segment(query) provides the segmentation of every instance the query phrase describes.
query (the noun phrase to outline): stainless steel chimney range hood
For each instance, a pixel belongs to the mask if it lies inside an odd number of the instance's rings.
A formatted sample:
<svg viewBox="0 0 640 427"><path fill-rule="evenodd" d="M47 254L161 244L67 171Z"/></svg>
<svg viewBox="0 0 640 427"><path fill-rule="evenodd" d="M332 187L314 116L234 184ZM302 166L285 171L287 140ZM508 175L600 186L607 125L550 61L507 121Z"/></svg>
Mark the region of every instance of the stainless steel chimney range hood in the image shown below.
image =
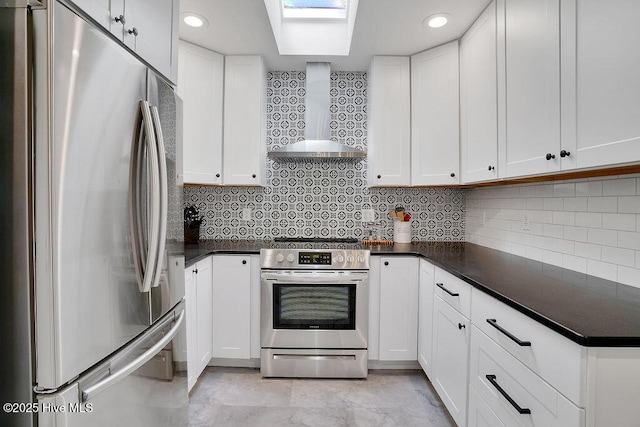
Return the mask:
<svg viewBox="0 0 640 427"><path fill-rule="evenodd" d="M274 159L292 160L301 159L330 160L356 160L366 157L366 152L330 140L330 63L307 63L306 74L305 122L305 140L286 145L268 152L268 157Z"/></svg>

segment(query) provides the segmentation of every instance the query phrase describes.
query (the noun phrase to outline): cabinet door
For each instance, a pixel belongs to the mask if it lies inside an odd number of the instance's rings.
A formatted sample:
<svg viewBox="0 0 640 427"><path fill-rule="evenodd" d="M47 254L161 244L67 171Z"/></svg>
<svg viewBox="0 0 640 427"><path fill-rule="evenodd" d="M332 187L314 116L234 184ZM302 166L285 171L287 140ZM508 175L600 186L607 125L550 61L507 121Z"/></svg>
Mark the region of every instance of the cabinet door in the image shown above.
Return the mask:
<svg viewBox="0 0 640 427"><path fill-rule="evenodd" d="M538 174L560 170L560 61L559 28L559 0L542 0L533 2L528 0L508 0L504 6L504 36L506 40L505 52L500 51L506 68L505 86L506 118L506 141L500 141L499 151L501 158L499 170L501 177L508 177Z"/></svg>
<svg viewBox="0 0 640 427"><path fill-rule="evenodd" d="M410 186L410 151L411 147L410 130L410 62L408 57L392 57L374 56L369 72L369 130L368 134L369 182L370 186Z"/></svg>
<svg viewBox="0 0 640 427"><path fill-rule="evenodd" d="M251 258L247 255L243 256L237 255L215 255L214 260L213 313L213 357L220 358L250 359L250 342L251 320L250 306Z"/></svg>
<svg viewBox="0 0 640 427"><path fill-rule="evenodd" d="M418 329L418 361L426 374L431 377L432 356L433 318L434 282L435 269L433 265L420 258L419 281L419 307L418 318L419 322Z"/></svg>
<svg viewBox="0 0 640 427"><path fill-rule="evenodd" d="M369 314L368 337L368 350L367 352L368 360L379 360L380 340L380 290L381 256L370 256L369 283Z"/></svg>
<svg viewBox="0 0 640 427"><path fill-rule="evenodd" d="M177 65L179 2L175 0L125 0L125 12L126 22L124 26L124 42L148 63L172 82L176 82L177 72Z"/></svg>
<svg viewBox="0 0 640 427"><path fill-rule="evenodd" d="M196 291L196 315L197 335L196 339L197 343L197 367L198 376L204 370L211 359L213 346L212 339L213 326L212 321L212 289L213 285L212 258L208 257L196 264L196 281L195 285Z"/></svg>
<svg viewBox="0 0 640 427"><path fill-rule="evenodd" d="M380 280L380 339L379 343L380 349L379 360L417 360L418 299L418 258L382 257L381 261Z"/></svg>
<svg viewBox="0 0 640 427"><path fill-rule="evenodd" d="M178 93L183 101L183 171L184 183L191 184L218 185L222 184L222 144L223 90L224 56L181 40L180 45L178 82Z"/></svg>
<svg viewBox="0 0 640 427"><path fill-rule="evenodd" d="M74 3L88 15L104 28L110 30L113 21L111 13L111 0L75 0ZM119 25L121 29L123 25Z"/></svg>
<svg viewBox="0 0 640 427"><path fill-rule="evenodd" d="M260 255L251 255L250 258L250 337L250 358L261 358L260 323L260 306L261 302L260 297Z"/></svg>
<svg viewBox="0 0 640 427"><path fill-rule="evenodd" d="M194 386L200 372L197 372L197 312L196 302L197 298L195 287L195 267L193 266L185 269L185 287L187 334L187 363L188 385L189 391Z"/></svg>
<svg viewBox="0 0 640 427"><path fill-rule="evenodd" d="M458 40L411 57L411 88L412 146L411 163L412 185L450 185L459 183L459 75Z"/></svg>
<svg viewBox="0 0 640 427"><path fill-rule="evenodd" d="M489 180L497 178L497 160L498 132L497 109L497 59L496 30L496 8L494 0L462 38L460 44L460 63L461 155L462 181L466 183Z"/></svg>
<svg viewBox="0 0 640 427"><path fill-rule="evenodd" d="M571 155L563 158L563 170L566 162L580 168L635 162L640 161L640 80L637 75L640 64L640 27L637 22L640 17L640 1L614 0L603 2L580 0L562 2L562 111L562 148Z"/></svg>
<svg viewBox="0 0 640 427"><path fill-rule="evenodd" d="M469 402L468 427L507 427L489 407L477 393L473 387L469 387Z"/></svg>
<svg viewBox="0 0 640 427"><path fill-rule="evenodd" d="M436 390L459 427L466 425L469 345L470 321L436 295L434 301L433 348L433 370L431 380Z"/></svg>
<svg viewBox="0 0 640 427"><path fill-rule="evenodd" d="M223 174L223 181L225 185L263 185L266 143L264 133L266 105L264 101L265 93L266 74L262 58L258 56L226 56L225 61L224 107Z"/></svg>

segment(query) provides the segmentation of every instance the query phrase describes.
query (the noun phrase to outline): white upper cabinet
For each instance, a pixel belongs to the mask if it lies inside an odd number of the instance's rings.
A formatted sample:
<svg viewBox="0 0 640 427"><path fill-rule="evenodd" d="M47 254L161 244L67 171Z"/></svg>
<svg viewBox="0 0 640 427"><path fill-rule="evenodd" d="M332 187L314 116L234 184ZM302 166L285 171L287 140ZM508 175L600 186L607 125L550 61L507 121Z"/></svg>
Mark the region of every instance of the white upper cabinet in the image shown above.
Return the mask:
<svg viewBox="0 0 640 427"><path fill-rule="evenodd" d="M411 61L411 120L412 124L411 149L411 185L451 185L459 183L459 68L458 41L454 41L438 47L412 56Z"/></svg>
<svg viewBox="0 0 640 427"><path fill-rule="evenodd" d="M496 6L494 0L460 40L460 62L461 164L462 182L467 183L497 179L498 122L497 117L497 67Z"/></svg>
<svg viewBox="0 0 640 427"><path fill-rule="evenodd" d="M499 172L501 177L509 177L540 174L560 170L560 65L559 0L541 0L537 1L523 0L501 0L498 4L498 38L503 34L506 39L505 48L498 50L498 63L505 66L505 98L498 101L506 103L505 113L506 117L498 117L504 122L506 135L499 142L500 167Z"/></svg>
<svg viewBox="0 0 640 427"><path fill-rule="evenodd" d="M264 172L266 160L265 120L266 106L265 102L266 88L266 70L261 56L226 56L225 61L223 165L224 163L223 179L224 185L242 185L255 186L264 185Z"/></svg>
<svg viewBox="0 0 640 427"><path fill-rule="evenodd" d="M218 185L222 184L222 137L224 69L224 57L219 54L186 42L180 41L179 69L178 78L178 93L183 101L183 171L184 183L191 184Z"/></svg>
<svg viewBox="0 0 640 427"><path fill-rule="evenodd" d="M179 0L74 0L75 4L153 67L174 84L177 80L178 56L178 36Z"/></svg>
<svg viewBox="0 0 640 427"><path fill-rule="evenodd" d="M406 186L410 185L411 176L410 172L411 138L410 117L411 100L410 62L409 57L391 56L375 56L369 70L369 83L368 158L368 178L370 186Z"/></svg>
<svg viewBox="0 0 640 427"><path fill-rule="evenodd" d="M562 161L572 160L577 168L586 168L640 161L640 79L638 75L640 68L640 2L624 0L594 1L573 0L562 2L561 20L562 64L562 148L571 154Z"/></svg>

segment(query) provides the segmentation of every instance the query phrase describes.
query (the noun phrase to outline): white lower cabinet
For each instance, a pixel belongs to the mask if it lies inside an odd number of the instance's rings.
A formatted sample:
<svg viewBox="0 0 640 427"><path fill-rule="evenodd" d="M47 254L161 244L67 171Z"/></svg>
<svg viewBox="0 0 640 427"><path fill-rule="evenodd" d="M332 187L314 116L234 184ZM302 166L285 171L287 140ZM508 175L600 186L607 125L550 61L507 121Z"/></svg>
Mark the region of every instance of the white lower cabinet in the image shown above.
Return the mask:
<svg viewBox="0 0 640 427"><path fill-rule="evenodd" d="M496 415L504 426L529 426L560 427L585 426L585 411L575 405L546 382L512 356L473 325L471 337L471 349L470 384Z"/></svg>
<svg viewBox="0 0 640 427"><path fill-rule="evenodd" d="M418 317L418 361L426 374L431 377L433 324L434 284L435 267L424 259L420 259L419 264L419 300L418 304L419 308Z"/></svg>
<svg viewBox="0 0 640 427"><path fill-rule="evenodd" d="M382 257L380 265L380 319L379 360L384 361L413 361L417 360L418 303L418 257Z"/></svg>
<svg viewBox="0 0 640 427"><path fill-rule="evenodd" d="M251 349L251 257L247 255L216 255L213 257L214 263L213 292L213 358L250 359Z"/></svg>
<svg viewBox="0 0 640 427"><path fill-rule="evenodd" d="M481 397L480 398L472 385L469 389L468 425L470 427L509 427L508 425L504 424Z"/></svg>
<svg viewBox="0 0 640 427"><path fill-rule="evenodd" d="M450 305L436 295L434 302L433 335L432 352L433 363L431 381L443 402L458 426L466 426L468 374L469 343L470 323L469 319L464 316Z"/></svg>
<svg viewBox="0 0 640 427"><path fill-rule="evenodd" d="M208 257L185 269L185 284L187 319L187 364L188 388L191 389L211 359L212 355L212 286L213 282L212 269L212 257Z"/></svg>

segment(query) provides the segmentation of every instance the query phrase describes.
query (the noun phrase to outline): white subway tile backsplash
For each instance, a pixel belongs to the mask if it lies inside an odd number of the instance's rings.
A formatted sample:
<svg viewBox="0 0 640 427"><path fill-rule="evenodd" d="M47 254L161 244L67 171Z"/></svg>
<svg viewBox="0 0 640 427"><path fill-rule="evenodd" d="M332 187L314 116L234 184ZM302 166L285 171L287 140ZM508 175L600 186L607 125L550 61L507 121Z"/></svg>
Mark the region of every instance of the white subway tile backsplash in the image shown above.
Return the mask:
<svg viewBox="0 0 640 427"><path fill-rule="evenodd" d="M544 205L544 210L551 211L559 211L563 209L563 199L561 198L543 198L544 202L543 207Z"/></svg>
<svg viewBox="0 0 640 427"><path fill-rule="evenodd" d="M551 182L539 184L521 184L503 187L498 191L482 188L467 190L465 196L467 225L466 234L467 241L475 242L522 256L576 271L640 287L640 175L627 175ZM499 212L490 228L472 226L472 218L479 218L483 210L493 209ZM524 214L528 214L530 230L523 230Z"/></svg>
<svg viewBox="0 0 640 427"><path fill-rule="evenodd" d="M588 212L618 212L618 197L588 197Z"/></svg>
<svg viewBox="0 0 640 427"><path fill-rule="evenodd" d="M599 277L609 280L616 281L617 279L617 265L594 260L587 260L587 274L593 275Z"/></svg>
<svg viewBox="0 0 640 427"><path fill-rule="evenodd" d="M588 241L588 228L582 227L565 226L563 229L563 235L564 239L573 241L586 242Z"/></svg>
<svg viewBox="0 0 640 427"><path fill-rule="evenodd" d="M601 259L601 253L602 247L601 245L586 243L576 242L575 245L574 255L590 259L599 260Z"/></svg>
<svg viewBox="0 0 640 427"><path fill-rule="evenodd" d="M554 184L553 193L554 197L575 197L575 183L562 183L560 184Z"/></svg>
<svg viewBox="0 0 640 427"><path fill-rule="evenodd" d="M634 232L618 231L618 247L637 250L640 250L640 232Z"/></svg>
<svg viewBox="0 0 640 427"><path fill-rule="evenodd" d="M604 246L602 248L602 255L601 260L603 261L612 263L629 267L635 267L635 251L633 250L614 247Z"/></svg>
<svg viewBox="0 0 640 427"><path fill-rule="evenodd" d="M577 212L575 216L575 225L584 227L593 228L602 228L602 213L587 213Z"/></svg>
<svg viewBox="0 0 640 427"><path fill-rule="evenodd" d="M585 182L580 182L576 183L575 194L577 196L602 196L602 191L603 185L602 181L587 181Z"/></svg>
<svg viewBox="0 0 640 427"><path fill-rule="evenodd" d="M566 254L562 254L562 267L568 269L580 272L581 273L586 273L587 269L587 258L578 257L573 255Z"/></svg>
<svg viewBox="0 0 640 427"><path fill-rule="evenodd" d="M615 230L632 231L636 231L636 214L626 214L608 213L604 213L602 217L602 228L607 229Z"/></svg>
<svg viewBox="0 0 640 427"><path fill-rule="evenodd" d="M622 196L618 198L618 213L633 213L637 214L640 213L640 196Z"/></svg>
<svg viewBox="0 0 640 427"><path fill-rule="evenodd" d="M615 246L618 244L618 233L617 231L601 229L588 229L588 242L590 243L602 245Z"/></svg>
<svg viewBox="0 0 640 427"><path fill-rule="evenodd" d="M566 197L564 199L564 211L581 212L586 212L588 209L588 197L574 197L570 198Z"/></svg>
<svg viewBox="0 0 640 427"><path fill-rule="evenodd" d="M609 180L603 181L603 196L617 196L632 195L636 195L636 179L630 178L620 179Z"/></svg>
<svg viewBox="0 0 640 427"><path fill-rule="evenodd" d="M618 266L617 281L623 284L636 287L636 288L640 288L640 269L636 269L623 266Z"/></svg>

